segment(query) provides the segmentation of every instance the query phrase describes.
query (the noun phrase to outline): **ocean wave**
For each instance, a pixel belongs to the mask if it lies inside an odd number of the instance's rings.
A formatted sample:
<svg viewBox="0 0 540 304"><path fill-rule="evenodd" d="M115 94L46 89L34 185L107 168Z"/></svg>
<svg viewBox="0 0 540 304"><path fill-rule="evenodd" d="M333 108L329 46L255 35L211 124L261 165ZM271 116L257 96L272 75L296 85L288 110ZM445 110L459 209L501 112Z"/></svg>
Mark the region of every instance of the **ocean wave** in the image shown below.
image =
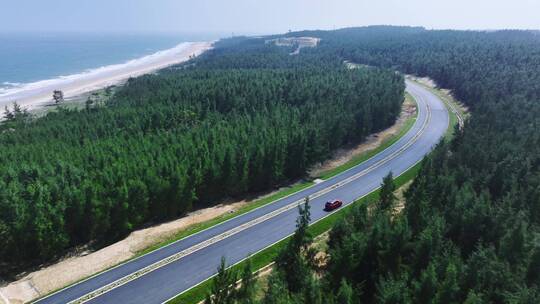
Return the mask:
<svg viewBox="0 0 540 304"><path fill-rule="evenodd" d="M20 83L10 82L4 82L0 84L0 96L6 92L9 92L10 89L19 88L23 86L25 84Z"/></svg>
<svg viewBox="0 0 540 304"><path fill-rule="evenodd" d="M41 91L50 91L50 87L58 87L75 82L82 79L90 79L99 77L99 76L141 66L173 56L183 51L190 46L191 42L183 42L172 48L164 50L142 57L130 60L120 64L114 64L86 70L80 73L76 74L55 77L55 78L28 83L21 83L5 82L0 85L0 98L4 99L9 98L15 99L24 97L29 94Z"/></svg>
<svg viewBox="0 0 540 304"><path fill-rule="evenodd" d="M17 87L22 85L22 83L12 82L3 82L2 85L2 87Z"/></svg>

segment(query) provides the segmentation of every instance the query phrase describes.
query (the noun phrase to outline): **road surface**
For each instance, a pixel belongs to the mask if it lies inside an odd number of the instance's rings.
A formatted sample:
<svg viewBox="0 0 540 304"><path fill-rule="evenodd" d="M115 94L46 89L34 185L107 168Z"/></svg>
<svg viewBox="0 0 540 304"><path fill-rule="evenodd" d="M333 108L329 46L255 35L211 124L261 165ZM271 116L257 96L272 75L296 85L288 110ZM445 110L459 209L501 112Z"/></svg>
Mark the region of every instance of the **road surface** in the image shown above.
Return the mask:
<svg viewBox="0 0 540 304"><path fill-rule="evenodd" d="M418 101L418 117L410 131L394 144L365 162L337 176L297 193L229 220L109 270L37 301L41 304L52 303L129 303L140 304L163 303L214 275L222 257L225 256L229 264L234 264L259 251L281 240L294 232L297 213L296 205L306 197L310 196L312 223L330 214L322 210L326 201L338 198L346 205L378 188L383 177L391 171L396 177L420 161L441 139L448 127L449 121L447 109L439 98L424 88L411 82L407 82L407 90Z"/></svg>

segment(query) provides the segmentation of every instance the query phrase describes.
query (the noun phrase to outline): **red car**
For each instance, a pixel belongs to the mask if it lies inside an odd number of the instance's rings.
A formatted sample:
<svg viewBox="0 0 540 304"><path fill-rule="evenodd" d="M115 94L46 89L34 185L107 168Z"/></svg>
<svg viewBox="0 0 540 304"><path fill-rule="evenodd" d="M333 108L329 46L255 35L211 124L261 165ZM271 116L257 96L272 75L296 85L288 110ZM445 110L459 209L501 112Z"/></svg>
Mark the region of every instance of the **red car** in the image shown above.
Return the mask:
<svg viewBox="0 0 540 304"><path fill-rule="evenodd" d="M324 210L327 211L331 211L336 209L342 206L343 202L339 200L334 200L332 201L326 202Z"/></svg>

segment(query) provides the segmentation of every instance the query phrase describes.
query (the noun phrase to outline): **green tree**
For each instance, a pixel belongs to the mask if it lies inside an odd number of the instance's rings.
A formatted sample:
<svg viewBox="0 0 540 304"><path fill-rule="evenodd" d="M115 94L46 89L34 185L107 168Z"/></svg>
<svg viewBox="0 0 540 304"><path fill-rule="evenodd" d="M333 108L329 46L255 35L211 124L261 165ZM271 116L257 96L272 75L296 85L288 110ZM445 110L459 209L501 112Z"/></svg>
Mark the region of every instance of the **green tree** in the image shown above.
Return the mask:
<svg viewBox="0 0 540 304"><path fill-rule="evenodd" d="M442 303L440 304L449 303L447 304L459 302L460 289L458 271L455 264L450 262L447 267L444 276L444 278L438 288L436 295L435 294L436 303Z"/></svg>
<svg viewBox="0 0 540 304"><path fill-rule="evenodd" d="M406 278L402 278L398 279L389 278L387 279L382 279L379 283L377 288L376 303L385 304L400 304L411 303L409 296L409 291L406 282Z"/></svg>
<svg viewBox="0 0 540 304"><path fill-rule="evenodd" d="M312 236L308 230L310 219L310 211L309 198L306 198L303 206L301 205L298 206L299 215L296 222L296 230L291 239L284 248L278 255L276 263L277 267L283 274L289 290L293 293L297 293L306 288L310 281L312 274L312 270L315 264L314 258L315 254L314 249L310 247L312 240Z"/></svg>
<svg viewBox="0 0 540 304"><path fill-rule="evenodd" d="M253 273L251 262L251 259L247 259L245 262L245 265L242 271L240 279L241 281L241 286L237 289L236 299L238 303L243 304L251 304L255 303L255 296L257 285L256 278Z"/></svg>
<svg viewBox="0 0 540 304"><path fill-rule="evenodd" d="M53 99L55 102L57 104L64 101L64 95L62 91L60 90L54 90L53 93Z"/></svg>
<svg viewBox="0 0 540 304"><path fill-rule="evenodd" d="M487 303L482 298L481 294L479 294L473 291L470 291L467 296L466 301L465 299L464 304L480 304Z"/></svg>
<svg viewBox="0 0 540 304"><path fill-rule="evenodd" d="M393 178L392 172L389 172L383 179L381 186L379 197L379 209L385 211L393 211L394 204L396 199L394 192L396 189Z"/></svg>
<svg viewBox="0 0 540 304"><path fill-rule="evenodd" d="M349 284L346 279L342 279L340 285L339 289L337 293L336 304L353 304L354 302L354 294L353 289Z"/></svg>
<svg viewBox="0 0 540 304"><path fill-rule="evenodd" d="M537 244L531 256L529 264L527 268L526 278L529 285L535 285L540 287L540 244Z"/></svg>
<svg viewBox="0 0 540 304"><path fill-rule="evenodd" d="M322 304L324 303L323 298L322 291L322 287L319 282L314 276L310 276L308 279L306 284L302 291L304 303Z"/></svg>
<svg viewBox="0 0 540 304"><path fill-rule="evenodd" d="M226 266L226 261L224 257L222 257L220 265L218 268L218 274L213 278L210 292L207 296L205 300L205 304L234 304L237 292L236 290L237 274L231 270L228 270Z"/></svg>
<svg viewBox="0 0 540 304"><path fill-rule="evenodd" d="M15 116L9 109L7 105L6 105L4 109L4 120L5 118L8 122L9 121L13 120Z"/></svg>
<svg viewBox="0 0 540 304"><path fill-rule="evenodd" d="M264 297L261 303L268 304L290 304L292 299L289 294L284 277L280 270L276 269L269 277L268 282L268 286Z"/></svg>
<svg viewBox="0 0 540 304"><path fill-rule="evenodd" d="M423 303L427 304L430 303L434 303L435 296L438 284L437 276L435 266L431 263L421 274L420 281L415 283L414 296L414 301L417 303Z"/></svg>

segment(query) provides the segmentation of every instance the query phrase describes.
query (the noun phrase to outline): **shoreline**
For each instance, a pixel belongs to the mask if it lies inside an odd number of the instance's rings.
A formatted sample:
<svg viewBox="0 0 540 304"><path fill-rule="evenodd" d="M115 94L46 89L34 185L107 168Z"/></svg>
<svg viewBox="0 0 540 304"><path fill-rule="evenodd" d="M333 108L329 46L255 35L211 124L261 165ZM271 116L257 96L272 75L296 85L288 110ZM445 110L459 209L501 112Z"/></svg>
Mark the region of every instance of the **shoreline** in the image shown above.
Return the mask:
<svg viewBox="0 0 540 304"><path fill-rule="evenodd" d="M20 106L29 110L35 110L53 103L52 98L52 91L59 90L63 91L65 100L67 101L76 99L79 96L85 94L114 85L118 85L124 82L129 78L151 73L169 66L187 61L193 56L198 56L204 52L212 48L213 42L185 42L171 49L165 50L146 56L120 64L111 65L104 67L92 70L79 74L48 80L41 81L29 84L27 88L22 88L13 93L0 96L0 107L10 106L14 102L18 103Z"/></svg>

